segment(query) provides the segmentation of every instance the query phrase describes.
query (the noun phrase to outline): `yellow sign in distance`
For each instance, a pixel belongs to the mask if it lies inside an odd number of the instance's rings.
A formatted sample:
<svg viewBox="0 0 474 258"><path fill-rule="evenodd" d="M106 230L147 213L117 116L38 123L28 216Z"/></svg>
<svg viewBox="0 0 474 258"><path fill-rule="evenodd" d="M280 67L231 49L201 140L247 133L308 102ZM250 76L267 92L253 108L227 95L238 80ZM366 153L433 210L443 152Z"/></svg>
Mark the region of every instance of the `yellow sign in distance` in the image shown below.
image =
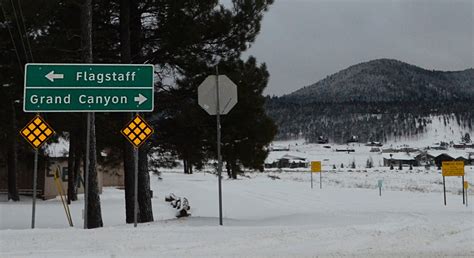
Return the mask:
<svg viewBox="0 0 474 258"><path fill-rule="evenodd" d="M464 162L462 161L443 161L442 164L442 175L445 176L464 176Z"/></svg>
<svg viewBox="0 0 474 258"><path fill-rule="evenodd" d="M312 161L311 164L311 172L316 173L321 172L321 161Z"/></svg>
<svg viewBox="0 0 474 258"><path fill-rule="evenodd" d="M464 181L464 189L468 189L469 186L468 181Z"/></svg>
<svg viewBox="0 0 474 258"><path fill-rule="evenodd" d="M40 116L36 115L24 128L20 130L20 135L22 135L25 140L35 149L39 149L48 139L52 137L55 133L51 126Z"/></svg>
<svg viewBox="0 0 474 258"><path fill-rule="evenodd" d="M139 148L153 133L153 129L141 116L137 115L121 130L122 135L124 135L135 148Z"/></svg>

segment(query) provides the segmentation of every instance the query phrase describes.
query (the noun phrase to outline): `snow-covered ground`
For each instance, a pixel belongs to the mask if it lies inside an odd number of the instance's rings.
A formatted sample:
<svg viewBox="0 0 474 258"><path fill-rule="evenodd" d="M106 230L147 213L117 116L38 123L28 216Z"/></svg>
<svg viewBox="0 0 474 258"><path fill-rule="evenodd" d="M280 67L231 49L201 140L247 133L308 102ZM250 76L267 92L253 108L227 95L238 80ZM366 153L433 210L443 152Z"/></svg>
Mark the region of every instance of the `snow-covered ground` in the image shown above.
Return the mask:
<svg viewBox="0 0 474 258"><path fill-rule="evenodd" d="M82 199L71 206L75 228L69 228L59 199L37 202L37 229L29 229L31 217L31 201L24 197L20 203L0 202L0 257L55 257L76 256L99 257L223 257L290 257L341 256L346 255L366 257L408 256L415 257L456 256L474 257L474 240L473 193L471 187L469 197L473 205L466 207L462 205L462 197L459 193L461 183L459 178L447 178L447 207L443 203L442 185L438 183L442 179L438 171L392 171L375 168L366 172L361 169L350 172L345 170L323 173L323 189L319 189L319 175L314 176L314 188L310 189L310 174L306 172L281 172L249 173L238 180L223 180L223 194L224 226L218 226L217 176L208 173L182 174L176 170L164 172L161 181L152 173L151 182L154 193L153 204L155 223L138 224L138 228L124 224L124 191L106 187L101 197L104 228L88 230L82 229L81 210L83 206ZM163 199L170 192L189 198L192 217L180 219L174 218L175 210ZM375 187L378 179L384 179L384 186L381 198ZM467 167L466 180L473 182L474 167ZM277 176L281 179L274 180L267 175Z"/></svg>

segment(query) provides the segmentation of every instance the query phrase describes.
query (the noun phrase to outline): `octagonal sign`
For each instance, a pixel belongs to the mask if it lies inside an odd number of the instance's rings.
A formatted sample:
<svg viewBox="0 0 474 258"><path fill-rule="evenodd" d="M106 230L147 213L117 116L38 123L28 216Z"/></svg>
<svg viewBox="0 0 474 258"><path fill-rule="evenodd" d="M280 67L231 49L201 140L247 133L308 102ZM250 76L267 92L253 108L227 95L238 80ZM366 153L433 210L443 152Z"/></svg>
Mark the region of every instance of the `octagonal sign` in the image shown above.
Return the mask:
<svg viewBox="0 0 474 258"><path fill-rule="evenodd" d="M217 108L216 75L210 75L202 82L198 89L198 103L205 111L211 115L217 115ZM238 101L237 90L237 86L225 75L218 75L219 93L219 107L220 111L219 114L224 115L226 114L235 106Z"/></svg>

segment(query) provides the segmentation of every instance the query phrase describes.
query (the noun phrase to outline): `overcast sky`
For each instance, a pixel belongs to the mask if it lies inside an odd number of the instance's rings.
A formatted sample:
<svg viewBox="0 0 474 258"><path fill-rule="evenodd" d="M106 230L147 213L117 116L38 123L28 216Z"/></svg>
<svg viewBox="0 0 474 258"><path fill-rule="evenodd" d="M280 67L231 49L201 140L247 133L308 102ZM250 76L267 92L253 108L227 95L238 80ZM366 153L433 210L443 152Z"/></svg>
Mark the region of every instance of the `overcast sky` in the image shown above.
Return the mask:
<svg viewBox="0 0 474 258"><path fill-rule="evenodd" d="M462 70L473 67L474 39L474 0L311 0L276 0L264 17L260 35L247 53L256 56L258 61L266 63L271 75L265 94L280 95L290 93L304 86L312 84L329 75L354 64L379 58L393 58L429 69L444 70Z"/></svg>

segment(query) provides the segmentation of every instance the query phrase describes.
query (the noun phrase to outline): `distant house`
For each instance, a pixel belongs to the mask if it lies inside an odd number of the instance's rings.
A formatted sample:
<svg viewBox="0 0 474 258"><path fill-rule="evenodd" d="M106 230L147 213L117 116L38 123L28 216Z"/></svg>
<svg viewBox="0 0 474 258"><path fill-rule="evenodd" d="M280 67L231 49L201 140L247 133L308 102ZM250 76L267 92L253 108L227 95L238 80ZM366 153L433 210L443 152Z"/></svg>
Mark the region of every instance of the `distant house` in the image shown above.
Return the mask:
<svg viewBox="0 0 474 258"><path fill-rule="evenodd" d="M323 136L319 136L317 140L317 143L320 144L327 144L329 142L327 137Z"/></svg>
<svg viewBox="0 0 474 258"><path fill-rule="evenodd" d="M307 158L300 154L296 153L286 153L270 152L265 162L265 168L305 168L309 165L308 164Z"/></svg>
<svg viewBox="0 0 474 258"><path fill-rule="evenodd" d="M365 145L367 146L374 147L382 147L383 145L381 142L373 141L369 142Z"/></svg>
<svg viewBox="0 0 474 258"><path fill-rule="evenodd" d="M273 145L269 147L270 151L289 151L290 149L289 145L287 146L275 145Z"/></svg>
<svg viewBox="0 0 474 258"><path fill-rule="evenodd" d="M400 164L403 166L408 166L413 165L411 166L416 166L417 162L415 158L415 155L411 155L408 153L382 153L383 161L384 166L392 166L390 165L396 166L400 166Z"/></svg>
<svg viewBox="0 0 474 258"><path fill-rule="evenodd" d="M355 135L353 135L345 142L350 143L359 142L359 137Z"/></svg>
<svg viewBox="0 0 474 258"><path fill-rule="evenodd" d="M351 149L347 148L345 149L336 149L336 152L345 152L350 153L351 152L355 152L355 149Z"/></svg>
<svg viewBox="0 0 474 258"><path fill-rule="evenodd" d="M415 156L416 164L416 166L431 166L435 164L434 157L435 159L435 157L431 155L426 152L420 152L419 154Z"/></svg>
<svg viewBox="0 0 474 258"><path fill-rule="evenodd" d="M442 162L447 161L463 161L465 165L473 164L473 161L469 153L465 153L453 152L452 153L444 152L434 157L434 161L437 167L441 168L442 164Z"/></svg>
<svg viewBox="0 0 474 258"><path fill-rule="evenodd" d="M38 172L37 197L44 199L48 199L55 198L58 194L57 186L54 180L54 173L58 172L59 176L59 180L64 191L67 192L69 171L68 170L68 149L69 143L65 140L61 138L57 143L47 144L45 152L40 153L38 161ZM122 163L116 164L112 164L106 161L106 153L101 151L101 159L98 160L97 173L97 179L100 194L103 186L123 186L124 179L123 167ZM18 158L22 162L18 162L17 173L17 184L20 195L33 195L33 175L34 152L29 150L28 152L20 153ZM0 192L8 192L7 163L0 154ZM83 165L81 163L78 189L78 193L83 193Z"/></svg>

